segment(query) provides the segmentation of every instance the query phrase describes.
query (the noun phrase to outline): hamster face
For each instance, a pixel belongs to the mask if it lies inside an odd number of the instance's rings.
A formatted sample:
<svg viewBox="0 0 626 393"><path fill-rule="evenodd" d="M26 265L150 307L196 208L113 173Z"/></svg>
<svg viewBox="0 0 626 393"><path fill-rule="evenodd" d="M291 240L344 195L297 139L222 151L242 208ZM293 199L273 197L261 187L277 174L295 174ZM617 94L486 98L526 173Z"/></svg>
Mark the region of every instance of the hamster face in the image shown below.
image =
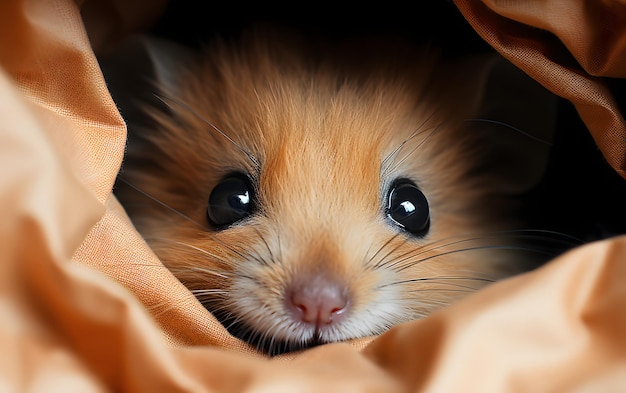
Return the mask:
<svg viewBox="0 0 626 393"><path fill-rule="evenodd" d="M481 162L480 143L462 128L475 98L458 98L453 90L443 93L434 80L438 63L428 55L406 68L360 70L355 73L329 62L310 62L289 51L274 52L265 45L254 44L237 49L223 48L197 58L172 74L174 83L162 85L160 93L167 110L146 109L155 126L135 131L135 142L131 142L122 175L135 189L120 190L117 194L135 224L165 265L231 333L271 355L327 343L379 334L398 323L420 318L505 274L501 255L490 249L493 241L487 234L502 228L487 177L475 173Z"/></svg>

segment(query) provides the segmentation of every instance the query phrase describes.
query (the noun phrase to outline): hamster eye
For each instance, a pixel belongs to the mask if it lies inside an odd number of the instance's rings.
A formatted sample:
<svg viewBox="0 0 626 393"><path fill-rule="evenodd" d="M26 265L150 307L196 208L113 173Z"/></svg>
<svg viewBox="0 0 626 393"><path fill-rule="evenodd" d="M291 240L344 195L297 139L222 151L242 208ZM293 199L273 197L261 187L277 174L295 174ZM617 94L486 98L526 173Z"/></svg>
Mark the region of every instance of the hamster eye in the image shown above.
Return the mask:
<svg viewBox="0 0 626 393"><path fill-rule="evenodd" d="M399 179L392 184L387 195L387 205L385 211L386 216L396 225L400 227L404 230L416 236L420 237L424 236L428 232L430 225L430 220L429 205L425 196L419 188L411 181L407 179Z"/></svg>
<svg viewBox="0 0 626 393"><path fill-rule="evenodd" d="M210 194L208 203L207 214L209 220L211 224L220 229L235 223L249 216L254 211L254 192L249 180L244 174L234 174L227 177L217 184Z"/></svg>

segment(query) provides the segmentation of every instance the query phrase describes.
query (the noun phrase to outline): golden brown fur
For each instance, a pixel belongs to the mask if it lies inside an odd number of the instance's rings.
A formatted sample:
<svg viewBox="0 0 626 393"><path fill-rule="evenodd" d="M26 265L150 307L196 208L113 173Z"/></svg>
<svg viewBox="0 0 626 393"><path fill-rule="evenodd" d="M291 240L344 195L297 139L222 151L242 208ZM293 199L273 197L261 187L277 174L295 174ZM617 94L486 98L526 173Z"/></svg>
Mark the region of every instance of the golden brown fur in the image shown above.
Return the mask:
<svg viewBox="0 0 626 393"><path fill-rule="evenodd" d="M225 43L172 72L160 91L168 110L147 109L157 126L135 131L137 142L131 144L121 177L143 192L120 186L118 194L137 227L163 262L234 333L273 354L311 345L377 334L398 323L419 318L502 276L509 261L485 247L496 243L488 234L506 227L489 177L476 173L482 163L481 141L463 128L480 101L482 74L466 75L475 63L466 63L457 74L446 71L433 55L423 50L398 63L369 59L369 54L342 62L314 50L309 51L263 39L250 39L234 49ZM295 320L285 308L286 287L321 275L344 286L350 303L345 317L336 323L316 327ZM205 217L210 190L232 171L247 173L255 186L258 211L246 219L222 230L213 229ZM396 178L412 179L428 198L431 214L431 228L422 239L395 227L384 214L386 192ZM153 203L146 194L161 202Z"/></svg>

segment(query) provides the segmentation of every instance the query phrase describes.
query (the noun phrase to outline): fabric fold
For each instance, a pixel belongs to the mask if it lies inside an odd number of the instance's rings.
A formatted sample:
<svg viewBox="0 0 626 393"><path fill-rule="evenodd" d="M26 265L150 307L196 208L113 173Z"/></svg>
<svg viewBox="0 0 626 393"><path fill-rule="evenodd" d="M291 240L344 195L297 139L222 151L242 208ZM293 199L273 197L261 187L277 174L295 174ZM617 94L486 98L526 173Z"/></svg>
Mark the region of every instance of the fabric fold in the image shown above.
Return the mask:
<svg viewBox="0 0 626 393"><path fill-rule="evenodd" d="M123 157L127 129L109 94L81 19L80 9L92 2L16 0L0 4L0 177L0 391L160 392L326 391L391 392L486 392L621 391L626 384L626 286L626 235L576 248L535 271L498 282L424 319L396 326L382 336L323 346L270 360L230 335L162 265L136 231L111 191ZM598 33L598 21L614 10L611 23L620 26L623 9L619 3L599 2L589 10L561 2L517 8L512 2L455 1L472 26L492 45L523 70L562 97L572 99L610 164L625 177L626 144L623 115L607 87L609 77L624 77L624 28ZM576 41L564 15L591 19L581 33L585 42ZM111 26L104 26L100 37L106 37ZM127 26L146 26L138 21L129 21ZM603 54L594 55L591 44Z"/></svg>
<svg viewBox="0 0 626 393"><path fill-rule="evenodd" d="M626 70L626 15L624 4L620 2L554 1L549 2L535 1L519 3L491 1L455 0L455 4L479 35L506 58L555 94L572 102L607 160L617 173L626 179L626 122L609 86L612 82L610 78L624 78Z"/></svg>

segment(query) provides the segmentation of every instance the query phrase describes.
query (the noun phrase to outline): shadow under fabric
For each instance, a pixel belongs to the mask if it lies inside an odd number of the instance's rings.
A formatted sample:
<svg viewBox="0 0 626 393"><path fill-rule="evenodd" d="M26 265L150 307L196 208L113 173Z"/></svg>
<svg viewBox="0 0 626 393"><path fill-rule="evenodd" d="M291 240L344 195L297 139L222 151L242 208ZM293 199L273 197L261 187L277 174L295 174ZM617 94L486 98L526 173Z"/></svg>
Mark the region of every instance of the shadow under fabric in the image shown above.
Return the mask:
<svg viewBox="0 0 626 393"><path fill-rule="evenodd" d="M618 391L626 385L626 292L623 281L626 276L626 236L618 236L577 248L530 273L497 283L430 317L396 327L379 337L319 347L291 357L268 360L228 335L219 324L158 261L135 230L110 191L124 155L126 129L102 77L91 43L108 43L112 32L134 31L146 24L144 9L155 11L158 7L147 2L65 1L44 2L23 0L0 5L0 278L0 391L158 392L321 391L375 391L396 392L475 391L479 392ZM617 2L524 2L524 4L456 0L456 4L476 31L507 58L553 92L573 102L607 161L621 177L626 177L626 126L612 86L626 76L626 6ZM82 17L89 23L98 22L100 28L88 38Z"/></svg>

